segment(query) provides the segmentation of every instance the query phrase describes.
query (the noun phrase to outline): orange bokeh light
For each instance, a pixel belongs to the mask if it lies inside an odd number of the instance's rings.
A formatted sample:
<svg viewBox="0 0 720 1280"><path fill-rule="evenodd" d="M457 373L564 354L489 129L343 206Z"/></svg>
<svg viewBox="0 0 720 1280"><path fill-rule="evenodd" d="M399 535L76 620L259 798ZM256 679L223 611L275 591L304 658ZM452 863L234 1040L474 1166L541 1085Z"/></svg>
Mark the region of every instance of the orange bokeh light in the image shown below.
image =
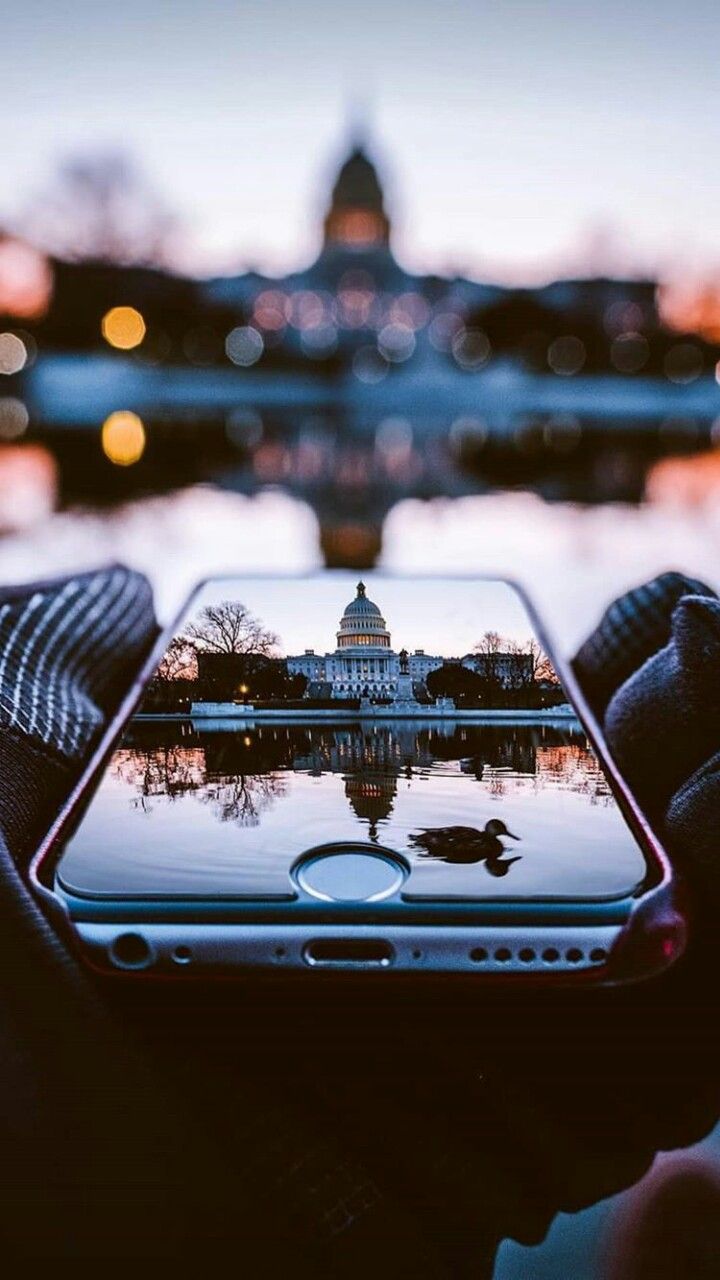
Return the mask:
<svg viewBox="0 0 720 1280"><path fill-rule="evenodd" d="M130 306L117 306L110 309L102 319L101 328L103 336L110 346L123 350L130 350L140 345L146 333L146 327L144 319L140 312Z"/></svg>
<svg viewBox="0 0 720 1280"><path fill-rule="evenodd" d="M118 466L130 466L137 462L143 454L146 443L146 435L143 423L139 416L130 411L123 410L111 413L104 423L101 432L102 449L109 461Z"/></svg>

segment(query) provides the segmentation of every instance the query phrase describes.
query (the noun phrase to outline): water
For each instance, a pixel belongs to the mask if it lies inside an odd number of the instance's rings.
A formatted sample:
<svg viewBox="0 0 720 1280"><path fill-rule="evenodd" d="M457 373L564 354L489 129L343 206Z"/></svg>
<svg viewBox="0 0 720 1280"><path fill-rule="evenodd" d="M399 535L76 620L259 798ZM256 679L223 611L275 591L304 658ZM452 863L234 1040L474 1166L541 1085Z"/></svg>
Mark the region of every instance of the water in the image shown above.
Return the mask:
<svg viewBox="0 0 720 1280"><path fill-rule="evenodd" d="M66 851L61 872L64 883L89 892L128 893L287 894L291 887L288 871L300 852L333 840L359 840L387 846L405 855L413 868L404 890L416 896L607 896L628 893L644 876L644 860L618 811L606 781L577 721L568 725L405 721L254 725L210 730L190 721L135 722L119 748L79 830ZM486 823L499 822L520 839L487 837ZM472 829L458 840L455 825Z"/></svg>
<svg viewBox="0 0 720 1280"><path fill-rule="evenodd" d="M276 484L309 502L323 521L349 515L377 526L395 503L409 496L455 496L507 487L530 489L553 501L641 501L648 471L659 458L691 454L710 448L720 395L711 375L681 388L662 379L609 376L563 377L536 375L503 366L470 376L431 352L429 364L397 366L383 383L371 387L352 377L321 377L306 365L302 373L283 369L243 372L225 367L154 366L108 354L41 352L18 388L32 409L28 438L42 444L59 464L61 497L67 503L105 502L209 480L246 493ZM132 466L116 466L103 454L99 440L103 420L118 409L132 410L143 420L148 446ZM405 429L400 446L391 442L399 419Z"/></svg>

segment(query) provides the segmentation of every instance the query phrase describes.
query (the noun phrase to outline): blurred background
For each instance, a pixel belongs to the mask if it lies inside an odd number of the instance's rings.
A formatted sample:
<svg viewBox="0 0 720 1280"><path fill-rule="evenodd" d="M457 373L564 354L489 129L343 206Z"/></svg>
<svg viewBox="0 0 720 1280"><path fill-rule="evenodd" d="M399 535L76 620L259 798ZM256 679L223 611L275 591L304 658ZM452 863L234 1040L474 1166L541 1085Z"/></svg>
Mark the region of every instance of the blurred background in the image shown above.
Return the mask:
<svg viewBox="0 0 720 1280"><path fill-rule="evenodd" d="M0 522L5 530L35 525L56 509L103 507L201 482L247 494L279 489L310 506L319 522L321 550L329 563L371 563L381 550L383 521L398 503L521 489L558 504L708 503L720 482L720 236L717 219L720 184L713 161L718 127L717 9L706 0L590 6L559 0L489 4L368 3L341 12L325 1L128 3L111 11L80 0L60 10L29 0L2 13L0 233Z"/></svg>

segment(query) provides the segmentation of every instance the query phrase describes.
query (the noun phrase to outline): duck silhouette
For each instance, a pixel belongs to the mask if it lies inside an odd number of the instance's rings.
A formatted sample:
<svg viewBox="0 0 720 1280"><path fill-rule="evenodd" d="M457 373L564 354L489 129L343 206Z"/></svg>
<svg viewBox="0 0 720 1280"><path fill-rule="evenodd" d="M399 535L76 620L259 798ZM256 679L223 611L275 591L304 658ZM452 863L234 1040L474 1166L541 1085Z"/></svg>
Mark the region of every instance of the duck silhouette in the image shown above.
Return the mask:
<svg viewBox="0 0 720 1280"><path fill-rule="evenodd" d="M510 866L520 859L520 855L502 860L505 848L500 837L506 836L515 840L521 839L509 831L504 822L498 819L490 819L482 831L472 827L457 825L425 829L409 837L409 843L423 851L419 856L459 864L471 864L484 861L490 874L494 876L505 876Z"/></svg>
<svg viewBox="0 0 720 1280"><path fill-rule="evenodd" d="M485 869L492 877L502 877L506 876L512 864L522 859L520 854L509 858L489 857L485 860Z"/></svg>

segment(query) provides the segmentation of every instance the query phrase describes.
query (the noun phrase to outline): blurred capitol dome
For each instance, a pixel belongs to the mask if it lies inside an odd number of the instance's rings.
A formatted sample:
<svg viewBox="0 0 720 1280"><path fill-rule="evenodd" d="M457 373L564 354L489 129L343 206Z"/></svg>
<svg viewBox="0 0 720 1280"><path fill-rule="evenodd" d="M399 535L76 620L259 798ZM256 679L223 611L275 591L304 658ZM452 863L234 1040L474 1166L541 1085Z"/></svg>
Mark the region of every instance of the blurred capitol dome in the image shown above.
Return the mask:
<svg viewBox="0 0 720 1280"><path fill-rule="evenodd" d="M330 204L324 222L324 243L326 248L335 245L358 249L367 249L380 246L387 247L390 239L390 222L385 209L383 192L376 168L363 146L355 145L339 170L332 192Z"/></svg>

